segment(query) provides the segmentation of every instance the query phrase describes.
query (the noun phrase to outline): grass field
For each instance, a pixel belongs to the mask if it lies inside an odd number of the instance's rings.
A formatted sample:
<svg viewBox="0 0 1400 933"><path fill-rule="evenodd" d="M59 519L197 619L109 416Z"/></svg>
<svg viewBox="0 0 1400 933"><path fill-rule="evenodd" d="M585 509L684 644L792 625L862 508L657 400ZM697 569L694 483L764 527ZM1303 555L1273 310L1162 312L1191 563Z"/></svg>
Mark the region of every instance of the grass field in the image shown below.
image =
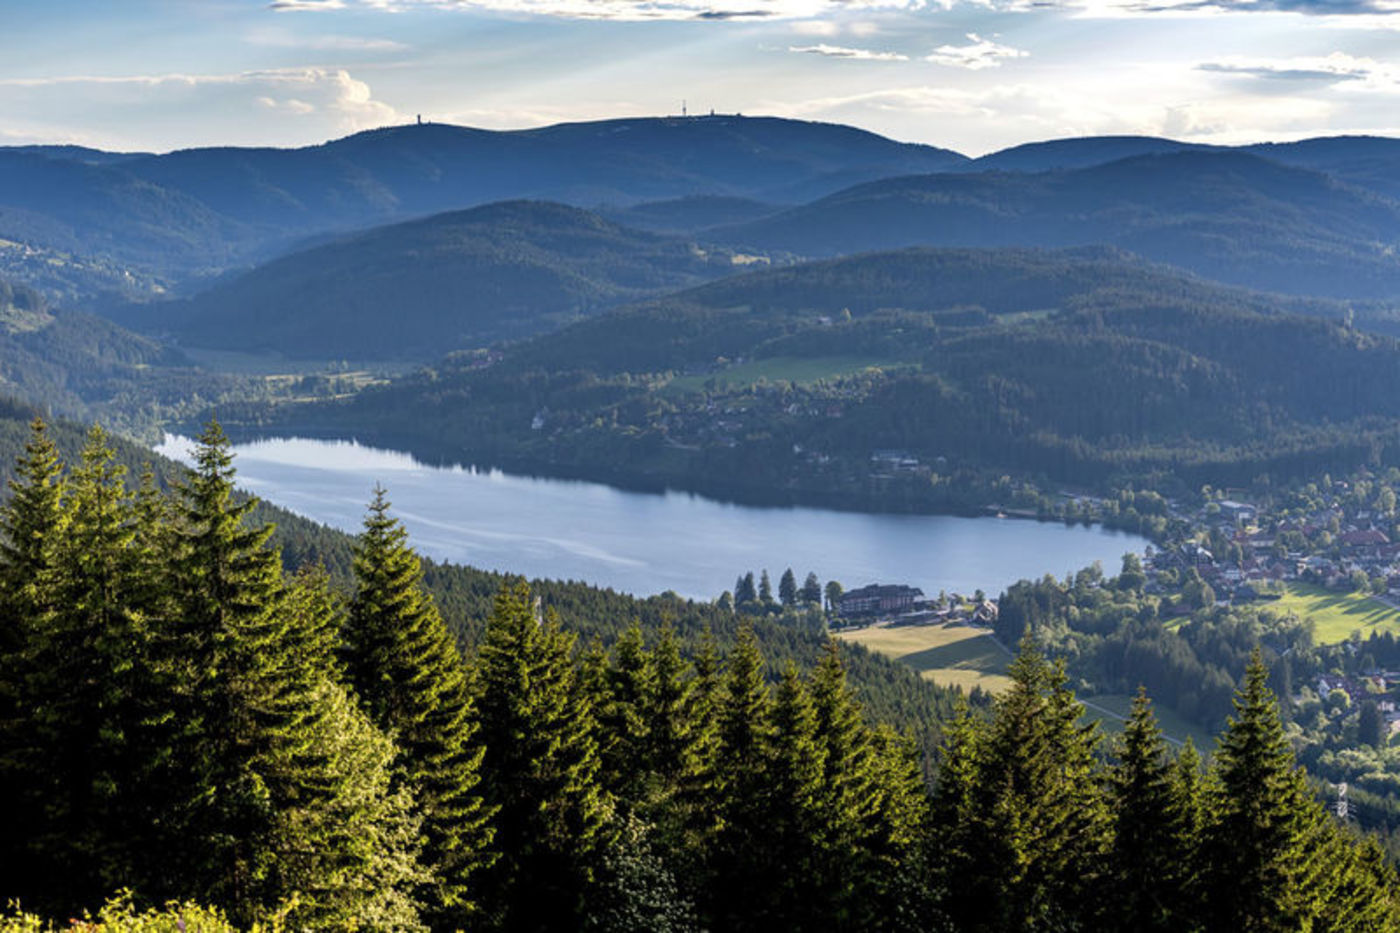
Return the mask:
<svg viewBox="0 0 1400 933"><path fill-rule="evenodd" d="M1391 632L1400 634L1400 612L1375 599L1359 593L1342 593L1323 589L1309 584L1294 582L1288 584L1286 594L1280 599L1267 604L1268 608L1281 615L1292 614L1304 619L1311 618L1315 625L1315 641L1319 644L1330 644L1345 641L1354 632L1359 630L1363 638L1374 632Z"/></svg>
<svg viewBox="0 0 1400 933"><path fill-rule="evenodd" d="M863 628L838 633L838 637L858 643L873 651L900 661L914 668L925 678L942 685L957 686L967 691L976 685L989 692L998 692L1011 684L1005 672L1013 656L984 629L967 626L937 624ZM1121 733L1124 721L1130 713L1132 697L1119 695L1103 695L1080 699L1086 704L1086 718L1099 720L1106 735ZM1165 735L1176 744L1181 744L1189 736L1202 754L1207 754L1214 748L1214 737L1180 717L1169 708L1154 705L1154 712Z"/></svg>
<svg viewBox="0 0 1400 933"><path fill-rule="evenodd" d="M1183 719L1170 708L1154 703L1153 710L1163 734L1174 744L1179 746L1189 737L1202 755L1209 755L1215 747L1215 737L1200 727ZM1085 704L1088 717L1099 720L1103 731L1107 736L1122 733L1124 723L1131 711L1132 697L1121 695L1102 695L1079 699Z"/></svg>
<svg viewBox="0 0 1400 933"><path fill-rule="evenodd" d="M667 392L681 393L701 391L711 379L719 389L735 388L754 384L762 377L770 382L783 381L802 384L854 374L870 368L888 368L905 365L892 360L869 357L818 357L810 358L775 357L747 361L714 373L683 376L671 380L666 387Z"/></svg>
<svg viewBox="0 0 1400 933"><path fill-rule="evenodd" d="M925 678L942 685L957 686L969 691L976 685L989 692L999 692L1011 683L1004 673L1013 656L984 629L967 626L938 624L889 627L869 627L840 633L839 637L861 644L873 651L898 660L912 667Z"/></svg>

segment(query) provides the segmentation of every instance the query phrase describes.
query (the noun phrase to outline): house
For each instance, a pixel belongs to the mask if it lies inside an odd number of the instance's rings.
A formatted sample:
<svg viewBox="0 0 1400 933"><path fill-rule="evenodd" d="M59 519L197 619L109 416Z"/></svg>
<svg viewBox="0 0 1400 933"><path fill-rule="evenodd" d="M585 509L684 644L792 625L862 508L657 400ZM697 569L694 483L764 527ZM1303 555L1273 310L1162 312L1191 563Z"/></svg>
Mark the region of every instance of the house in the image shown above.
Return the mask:
<svg viewBox="0 0 1400 933"><path fill-rule="evenodd" d="M1237 525L1253 523L1257 516L1257 510L1255 506L1234 500L1221 500L1218 504L1222 516L1232 521Z"/></svg>
<svg viewBox="0 0 1400 933"><path fill-rule="evenodd" d="M854 616L881 613L901 612L912 608L916 600L923 596L922 590L904 585L889 585L874 584L847 592L841 597L839 607L842 616Z"/></svg>

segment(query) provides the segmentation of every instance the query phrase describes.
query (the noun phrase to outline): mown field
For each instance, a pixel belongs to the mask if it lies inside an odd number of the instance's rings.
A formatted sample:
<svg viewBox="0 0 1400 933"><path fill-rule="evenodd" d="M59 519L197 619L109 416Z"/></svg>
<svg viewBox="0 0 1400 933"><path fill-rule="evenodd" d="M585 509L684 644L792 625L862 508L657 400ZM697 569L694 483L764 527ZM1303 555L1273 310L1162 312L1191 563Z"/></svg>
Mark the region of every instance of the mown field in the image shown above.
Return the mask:
<svg viewBox="0 0 1400 933"><path fill-rule="evenodd" d="M936 624L860 628L836 633L838 637L852 641L911 666L925 678L941 685L957 686L966 691L976 687L995 693L1008 686L1007 667L1013 657L986 629L969 626ZM1080 698L1086 707L1086 719L1098 720L1107 735L1119 734L1131 709L1132 697L1107 694ZM1214 746L1214 738L1205 731L1181 718L1171 708L1154 705L1154 711L1164 734L1178 746L1189 736L1202 754L1209 754Z"/></svg>
<svg viewBox="0 0 1400 933"><path fill-rule="evenodd" d="M1269 608L1280 615L1293 614L1300 618L1313 620L1315 627L1314 637L1317 644L1332 644L1347 640L1353 632L1359 632L1363 638L1375 633L1400 633L1400 612L1377 599L1360 593L1331 591L1310 584L1295 582L1287 584L1285 596L1269 604Z"/></svg>
<svg viewBox="0 0 1400 933"><path fill-rule="evenodd" d="M872 650L900 661L914 668L925 678L942 685L958 686L967 691L975 687L996 693L1010 684L1005 671L1013 656L985 629L968 626L935 624L883 627L869 627L838 633L839 637L859 643Z"/></svg>

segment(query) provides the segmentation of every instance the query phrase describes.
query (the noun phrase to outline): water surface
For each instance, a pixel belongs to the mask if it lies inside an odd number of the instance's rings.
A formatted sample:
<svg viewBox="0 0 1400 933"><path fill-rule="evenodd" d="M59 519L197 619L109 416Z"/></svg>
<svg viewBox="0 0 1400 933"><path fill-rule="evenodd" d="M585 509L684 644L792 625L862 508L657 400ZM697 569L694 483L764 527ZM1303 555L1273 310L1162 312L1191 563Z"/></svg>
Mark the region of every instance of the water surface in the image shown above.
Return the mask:
<svg viewBox="0 0 1400 933"><path fill-rule="evenodd" d="M342 441L276 439L235 446L239 484L272 503L345 531L358 532L375 484L383 484L417 551L433 558L538 578L576 579L640 596L671 590L687 597L709 599L733 587L738 574L768 568L775 589L784 569L792 566L800 581L811 570L823 581L836 578L848 589L875 582L913 584L932 596L941 591L970 593L979 588L994 596L1017 579L1067 574L1100 560L1107 572L1115 572L1125 551L1140 552L1149 542L1138 536L1099 528L1009 519L855 513L812 508L769 508L722 503L686 493L638 493L589 482L534 478L466 467L433 467L404 454ZM190 440L169 436L157 452L189 462Z"/></svg>

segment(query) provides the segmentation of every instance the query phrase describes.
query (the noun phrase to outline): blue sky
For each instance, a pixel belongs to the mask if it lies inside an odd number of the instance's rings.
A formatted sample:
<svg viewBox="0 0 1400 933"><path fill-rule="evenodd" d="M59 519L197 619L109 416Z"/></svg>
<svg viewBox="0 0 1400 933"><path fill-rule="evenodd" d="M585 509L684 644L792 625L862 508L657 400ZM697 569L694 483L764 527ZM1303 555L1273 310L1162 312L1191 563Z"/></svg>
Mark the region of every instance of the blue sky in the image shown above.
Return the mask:
<svg viewBox="0 0 1400 933"><path fill-rule="evenodd" d="M1087 134L1145 134L1228 143L1350 133L1400 134L1400 0L656 0L0 0L0 143L73 142L106 148L159 150L221 144L285 146L312 144L369 127L424 118L491 128L516 128L565 121L678 112L684 98L693 111L743 112L849 123L898 139L930 143L978 154L1026 141Z"/></svg>

